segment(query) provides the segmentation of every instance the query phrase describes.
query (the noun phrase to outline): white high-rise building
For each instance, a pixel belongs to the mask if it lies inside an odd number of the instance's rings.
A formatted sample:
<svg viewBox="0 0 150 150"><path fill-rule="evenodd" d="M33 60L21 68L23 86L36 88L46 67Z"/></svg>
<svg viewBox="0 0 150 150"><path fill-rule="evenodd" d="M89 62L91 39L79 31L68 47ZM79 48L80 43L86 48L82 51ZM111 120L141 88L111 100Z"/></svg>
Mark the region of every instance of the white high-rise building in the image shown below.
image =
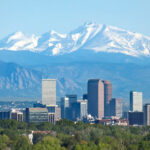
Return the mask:
<svg viewBox="0 0 150 150"><path fill-rule="evenodd" d="M56 105L56 79L42 79L42 104L49 105Z"/></svg>
<svg viewBox="0 0 150 150"><path fill-rule="evenodd" d="M136 112L134 111L142 112L142 92L138 92L132 91L130 93L130 111Z"/></svg>

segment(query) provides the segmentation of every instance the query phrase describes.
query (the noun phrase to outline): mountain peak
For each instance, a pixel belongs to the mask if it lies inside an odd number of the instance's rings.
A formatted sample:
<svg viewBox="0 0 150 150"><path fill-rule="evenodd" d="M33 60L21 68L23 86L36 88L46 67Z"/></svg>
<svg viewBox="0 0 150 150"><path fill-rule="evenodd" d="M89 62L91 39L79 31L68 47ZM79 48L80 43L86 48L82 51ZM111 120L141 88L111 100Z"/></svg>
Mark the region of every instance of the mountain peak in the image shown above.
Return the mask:
<svg viewBox="0 0 150 150"><path fill-rule="evenodd" d="M15 35L10 36L7 42L8 43L12 41L12 40L16 40L24 37L24 34L20 31L19 31L14 34Z"/></svg>
<svg viewBox="0 0 150 150"><path fill-rule="evenodd" d="M0 41L0 46L4 46L2 47L0 47L1 51L3 49L15 51L20 50L34 50L38 43L38 41L39 37L34 35L34 34L28 36L23 33L24 32L19 31L17 32L13 34L12 34L6 38L4 40Z"/></svg>
<svg viewBox="0 0 150 150"><path fill-rule="evenodd" d="M85 22L84 24L67 34L62 34L58 33L53 30L40 36L37 36L33 34L31 35L26 35L23 33L19 31L11 35L10 35L2 40L0 40L0 50L11 50L15 51L22 50L28 50L34 52L40 52L45 53L49 55L58 55L66 53L70 53L81 49L88 50L90 50L94 52L101 52L122 53L127 55L136 56L149 56L150 54L150 37L143 36L142 34L130 32L116 27L110 26L103 24L97 24L94 22Z"/></svg>
<svg viewBox="0 0 150 150"><path fill-rule="evenodd" d="M83 26L89 27L90 26L94 26L97 25L95 26L99 25L95 22L92 22L88 21L86 22L85 22Z"/></svg>

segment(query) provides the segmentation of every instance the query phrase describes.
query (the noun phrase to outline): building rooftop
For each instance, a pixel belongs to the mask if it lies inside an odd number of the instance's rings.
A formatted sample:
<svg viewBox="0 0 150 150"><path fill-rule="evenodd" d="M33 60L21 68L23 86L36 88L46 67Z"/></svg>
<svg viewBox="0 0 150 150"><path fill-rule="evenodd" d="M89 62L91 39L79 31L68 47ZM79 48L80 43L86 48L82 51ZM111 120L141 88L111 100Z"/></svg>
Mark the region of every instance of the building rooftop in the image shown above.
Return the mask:
<svg viewBox="0 0 150 150"><path fill-rule="evenodd" d="M42 81L56 81L56 79L42 79Z"/></svg>
<svg viewBox="0 0 150 150"><path fill-rule="evenodd" d="M42 111L40 112L44 111L47 111L48 112L47 108L28 108L30 112L31 111L37 112Z"/></svg>
<svg viewBox="0 0 150 150"><path fill-rule="evenodd" d="M103 83L107 84L111 84L112 83L108 80L103 80Z"/></svg>

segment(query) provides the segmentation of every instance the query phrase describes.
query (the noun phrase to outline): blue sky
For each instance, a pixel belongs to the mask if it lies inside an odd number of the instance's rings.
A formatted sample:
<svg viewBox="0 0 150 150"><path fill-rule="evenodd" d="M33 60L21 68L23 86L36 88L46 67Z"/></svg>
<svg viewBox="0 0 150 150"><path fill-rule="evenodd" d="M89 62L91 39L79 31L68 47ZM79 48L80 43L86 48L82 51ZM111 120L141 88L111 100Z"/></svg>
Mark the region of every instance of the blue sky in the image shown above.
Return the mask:
<svg viewBox="0 0 150 150"><path fill-rule="evenodd" d="M61 33L66 33L72 30L88 21L97 23L102 24L106 24L111 25L132 31L141 33L150 36L150 0L0 0L0 38L4 37L11 33L18 31L22 31L28 34L34 33L38 35L44 33L53 29L54 30Z"/></svg>

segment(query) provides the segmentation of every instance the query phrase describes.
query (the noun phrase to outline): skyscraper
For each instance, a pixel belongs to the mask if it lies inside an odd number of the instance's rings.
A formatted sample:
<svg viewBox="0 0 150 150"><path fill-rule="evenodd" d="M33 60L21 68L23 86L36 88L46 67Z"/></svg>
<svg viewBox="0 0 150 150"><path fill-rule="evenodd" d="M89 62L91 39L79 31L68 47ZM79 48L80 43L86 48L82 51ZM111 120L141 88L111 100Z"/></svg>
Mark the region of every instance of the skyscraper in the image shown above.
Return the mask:
<svg viewBox="0 0 150 150"><path fill-rule="evenodd" d="M92 115L94 117L98 119L102 119L104 116L104 86L103 82L99 79L91 79L89 80L88 81L88 113Z"/></svg>
<svg viewBox="0 0 150 150"><path fill-rule="evenodd" d="M145 104L144 107L144 125L150 126L150 104Z"/></svg>
<svg viewBox="0 0 150 150"><path fill-rule="evenodd" d="M75 94L69 94L65 96L69 98L69 104L77 102L77 95Z"/></svg>
<svg viewBox="0 0 150 150"><path fill-rule="evenodd" d="M71 117L73 121L82 120L86 117L87 117L87 100L79 100L76 102L71 104L71 109L72 117Z"/></svg>
<svg viewBox="0 0 150 150"><path fill-rule="evenodd" d="M142 92L138 92L132 91L130 93L130 111L134 111L133 112L137 111L142 112Z"/></svg>
<svg viewBox="0 0 150 150"><path fill-rule="evenodd" d="M80 116L81 120L86 117L87 117L87 108L88 104L87 100L82 100L78 101L80 104Z"/></svg>
<svg viewBox="0 0 150 150"><path fill-rule="evenodd" d="M115 116L119 118L123 117L122 116L122 100L117 98L113 98L110 102L110 112L111 116Z"/></svg>
<svg viewBox="0 0 150 150"><path fill-rule="evenodd" d="M111 85L110 81L106 80L103 81L104 85L104 116L106 117L110 116L110 105L109 105L112 98L112 83Z"/></svg>
<svg viewBox="0 0 150 150"><path fill-rule="evenodd" d="M70 105L69 106L70 102L69 104L69 98L65 96L66 97L62 97L61 100L61 117L64 118L69 119L68 116L69 114L68 113Z"/></svg>
<svg viewBox="0 0 150 150"><path fill-rule="evenodd" d="M42 104L49 105L56 105L56 80L54 79L42 79Z"/></svg>
<svg viewBox="0 0 150 150"><path fill-rule="evenodd" d="M60 117L65 118L71 120L72 120L72 114L73 108L72 110L72 105L73 103L75 108L77 106L75 105L77 102L77 95L73 94L69 94L71 95L66 95L66 96L61 98L61 114L62 116Z"/></svg>

